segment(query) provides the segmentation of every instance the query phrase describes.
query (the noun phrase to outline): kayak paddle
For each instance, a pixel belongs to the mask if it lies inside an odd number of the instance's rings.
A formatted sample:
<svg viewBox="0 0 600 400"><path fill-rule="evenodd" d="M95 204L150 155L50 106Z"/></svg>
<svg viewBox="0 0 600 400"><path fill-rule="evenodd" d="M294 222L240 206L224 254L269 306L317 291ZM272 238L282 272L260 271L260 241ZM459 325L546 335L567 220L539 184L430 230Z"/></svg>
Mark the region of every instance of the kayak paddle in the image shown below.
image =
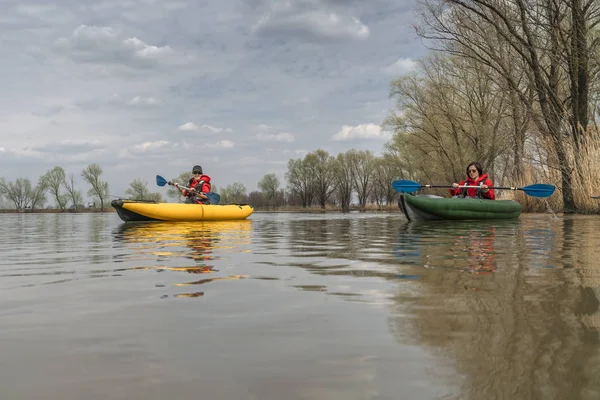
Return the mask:
<svg viewBox="0 0 600 400"><path fill-rule="evenodd" d="M166 179L159 175L157 175L156 178L156 182L158 186L165 186L166 184L173 185L173 183L169 181L166 180Z"/></svg>
<svg viewBox="0 0 600 400"><path fill-rule="evenodd" d="M555 186L548 184L533 184L521 188L515 187L501 187L493 186L488 188L492 189L513 190L520 190L526 193L527 195L535 197L544 198L551 196L555 190ZM421 188L452 188L452 185L422 185L416 182L408 180L396 180L391 183L394 189L399 192L412 193ZM477 188L480 186L472 186L467 185L461 186L458 188Z"/></svg>
<svg viewBox="0 0 600 400"><path fill-rule="evenodd" d="M218 205L220 202L220 195L217 193L211 192L207 192L209 193L204 193L202 194L206 195L211 205ZM156 175L156 182L158 186L173 185L174 185L172 181L168 181L160 175ZM182 188L189 191L190 190L195 190L181 185L178 186Z"/></svg>

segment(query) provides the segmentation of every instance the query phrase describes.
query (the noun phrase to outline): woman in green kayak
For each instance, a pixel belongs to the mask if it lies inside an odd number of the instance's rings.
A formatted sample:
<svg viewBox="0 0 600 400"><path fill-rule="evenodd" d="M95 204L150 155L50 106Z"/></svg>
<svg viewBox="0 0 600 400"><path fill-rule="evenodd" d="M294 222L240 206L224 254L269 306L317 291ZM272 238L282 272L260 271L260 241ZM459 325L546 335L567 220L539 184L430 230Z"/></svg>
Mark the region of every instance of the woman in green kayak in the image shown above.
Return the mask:
<svg viewBox="0 0 600 400"><path fill-rule="evenodd" d="M492 181L488 179L488 175L483 173L482 167L479 162L471 162L466 169L467 175L467 179L463 180L459 183L453 183L453 187L449 190L451 195L454 197L467 197L495 200L495 191L489 187L493 186ZM465 187L463 186L478 186L476 187Z"/></svg>

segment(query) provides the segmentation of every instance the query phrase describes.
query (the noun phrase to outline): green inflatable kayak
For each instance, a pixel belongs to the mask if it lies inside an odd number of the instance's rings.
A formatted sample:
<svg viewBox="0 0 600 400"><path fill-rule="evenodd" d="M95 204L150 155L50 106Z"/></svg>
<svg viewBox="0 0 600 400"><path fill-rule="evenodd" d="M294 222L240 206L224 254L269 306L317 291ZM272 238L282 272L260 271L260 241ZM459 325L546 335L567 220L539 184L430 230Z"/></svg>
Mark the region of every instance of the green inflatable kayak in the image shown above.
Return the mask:
<svg viewBox="0 0 600 400"><path fill-rule="evenodd" d="M401 193L399 200L399 207L409 221L448 220L491 219L514 219L519 217L521 212L521 206L518 202L510 200L494 200L467 198L447 198L430 195L414 195Z"/></svg>

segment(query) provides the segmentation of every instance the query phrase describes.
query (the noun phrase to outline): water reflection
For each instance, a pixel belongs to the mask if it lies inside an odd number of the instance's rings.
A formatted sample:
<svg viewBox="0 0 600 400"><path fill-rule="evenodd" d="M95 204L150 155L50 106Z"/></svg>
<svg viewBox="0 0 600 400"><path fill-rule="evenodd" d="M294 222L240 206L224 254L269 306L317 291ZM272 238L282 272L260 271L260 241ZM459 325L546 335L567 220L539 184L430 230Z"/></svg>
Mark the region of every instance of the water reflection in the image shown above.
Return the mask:
<svg viewBox="0 0 600 400"><path fill-rule="evenodd" d="M403 265L411 265L429 268L449 268L466 271L475 274L487 274L495 272L497 268L497 253L509 248L510 242L518 235L520 228L520 221L505 221L488 222L478 221L438 221L426 223L411 222L401 225L393 253Z"/></svg>
<svg viewBox="0 0 600 400"><path fill-rule="evenodd" d="M200 385L209 398L255 398L564 399L600 399L600 337L600 270L600 218L588 216L549 217L545 215L523 215L518 221L409 224L400 215L347 214L343 215L255 214L252 220L224 222L123 224L115 214L7 215L0 226L0 310L4 368L1 382L6 398L80 398L84 390L94 398L114 398L112 382L117 382L125 398L194 398ZM224 386L222 376L233 377Z"/></svg>
<svg viewBox="0 0 600 400"><path fill-rule="evenodd" d="M146 264L126 269L141 269L146 270L153 269L159 272L165 271L184 272L192 274L209 274L219 272L215 265L223 257L223 253L232 250L236 252L243 251L243 246L249 244L252 227L252 220L240 221L215 221L180 223L164 222L140 223L123 223L113 231L114 245L118 247L125 246L127 250L119 251L115 257L117 262L142 262ZM190 281L173 283L172 286L181 287L200 285L215 281L240 279L246 277L242 275L231 275ZM205 292L193 292L191 293L178 293L173 297L202 297ZM163 294L162 298L169 297Z"/></svg>
<svg viewBox="0 0 600 400"><path fill-rule="evenodd" d="M596 258L600 255L597 249L598 233L593 233L588 241L580 235L590 231L591 227L578 226L579 219L551 220L526 219L514 223L457 225L451 228L448 224L405 226L400 234L396 254L401 261L410 260L409 264L432 268L415 282L416 290L398 292L394 297L396 304L396 315L391 318L391 329L399 341L416 343L431 348L443 363L452 363L458 374L464 377L458 399L585 399L600 398L598 340L598 270L589 271L590 259L578 263L592 247ZM402 238L413 235L408 252ZM577 266L587 268L586 273Z"/></svg>
<svg viewBox="0 0 600 400"><path fill-rule="evenodd" d="M401 222L393 218L349 219L307 219L290 221L288 229L275 224L269 229L270 235L282 234L294 259L291 265L321 276L349 276L362 279L351 282L342 293L353 296L370 295L369 302L375 303L373 289L364 290L370 276L397 282L397 292L391 296L394 305L389 327L399 342L423 346L438 356L440 366L451 366L463 379L454 399L585 399L600 398L600 379L596 377L600 367L599 344L600 314L598 298L600 291L600 274L596 266L599 257L600 225L597 219L570 217L558 219L535 215L516 220L496 221L440 221L424 223ZM293 286L303 291L334 294L335 281L323 280ZM457 382L454 375L449 387Z"/></svg>

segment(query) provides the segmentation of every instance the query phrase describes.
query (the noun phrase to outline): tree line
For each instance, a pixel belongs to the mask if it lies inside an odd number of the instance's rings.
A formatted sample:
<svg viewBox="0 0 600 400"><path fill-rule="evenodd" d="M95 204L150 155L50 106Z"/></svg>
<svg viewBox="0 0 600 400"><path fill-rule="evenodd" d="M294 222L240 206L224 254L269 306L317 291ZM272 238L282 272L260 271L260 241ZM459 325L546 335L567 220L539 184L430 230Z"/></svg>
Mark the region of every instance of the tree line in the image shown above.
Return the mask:
<svg viewBox="0 0 600 400"><path fill-rule="evenodd" d="M318 149L299 159L290 159L285 177L287 184L284 189L275 173L268 173L261 178L257 185L259 190L248 192L244 184L237 182L219 188L212 184L212 191L221 194L221 204L250 204L257 208L274 209L285 207L338 207L347 212L354 198L360 208L365 208L370 204L375 204L379 207L392 204L396 201L397 193L391 188L391 181L400 176L404 176L393 155L387 154L379 158L369 151L358 151L353 149L335 156L322 149ZM39 209L44 207L50 200L54 200L55 208L62 210L69 208L74 209L84 207L82 192L76 188L74 174L67 175L61 166L56 166L40 177L35 187L27 178L19 178L12 182L0 177L0 197L9 200L16 209ZM90 187L87 194L101 210L105 209L110 197L108 182L101 179L102 169L98 164L92 164L83 169L81 176ZM124 194L126 198L136 200L165 201L161 193L149 191L148 182L136 177L129 185ZM164 195L169 199L181 202L185 199L175 187L169 187ZM187 170L170 180L180 182L188 182L192 174Z"/></svg>
<svg viewBox="0 0 600 400"><path fill-rule="evenodd" d="M286 183L285 188L281 188L279 178L273 173L265 174L257 184L259 190L248 193L244 184L235 182L219 189L213 184L212 191L220 194L222 204L239 203L251 204L258 208L300 207L304 208L316 206L322 208L335 207L347 212L355 199L359 208L366 208L370 203L380 207L394 204L397 198L397 194L390 185L393 180L405 175L393 154L389 152L378 158L371 152L352 149L334 156L322 149L317 149L301 158L288 160L285 176ZM191 172L184 172L171 180L186 183L191 177ZM176 188L168 188L167 197L184 201Z"/></svg>
<svg viewBox="0 0 600 400"><path fill-rule="evenodd" d="M416 71L392 82L390 96L397 100L396 107L384 123L384 128L394 132L393 140L385 147L397 156L398 161L419 180L454 182L465 175L464 167L471 161L480 160L495 182L507 186L523 186L538 181L557 185L557 194L548 199L554 208L567 212L597 211L598 203L591 196L598 195L595 184L600 181L600 131L597 126L600 94L597 77L600 67L598 25L600 21L600 2L596 0L489 0L422 0L417 32L431 48L429 55L421 60Z"/></svg>
<svg viewBox="0 0 600 400"><path fill-rule="evenodd" d="M28 178L19 178L12 182L0 177L0 200L5 199L18 210L29 209L39 209L44 207L51 197L54 201L55 207L63 210L70 206L74 208L84 207L82 192L75 185L75 178L72 173L67 177L64 169L58 165L40 176L35 187ZM109 194L109 183L101 179L102 169L98 164L90 164L82 170L81 177L90 187L86 193L95 202L97 201L101 210L105 209L105 204L108 200Z"/></svg>

